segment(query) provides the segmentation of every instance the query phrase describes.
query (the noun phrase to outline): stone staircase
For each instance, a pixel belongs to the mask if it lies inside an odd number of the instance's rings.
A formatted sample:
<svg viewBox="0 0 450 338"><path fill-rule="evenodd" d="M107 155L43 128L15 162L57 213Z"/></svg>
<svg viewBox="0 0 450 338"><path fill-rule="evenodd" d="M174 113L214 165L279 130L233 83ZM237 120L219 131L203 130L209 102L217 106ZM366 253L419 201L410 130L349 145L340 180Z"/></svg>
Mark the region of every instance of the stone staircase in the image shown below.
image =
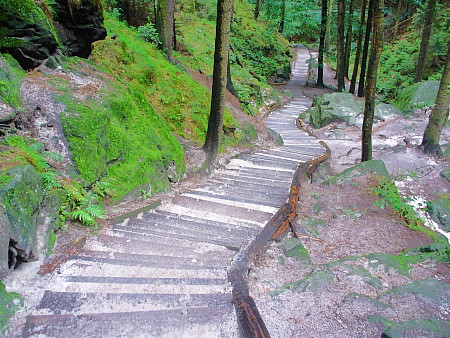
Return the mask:
<svg viewBox="0 0 450 338"><path fill-rule="evenodd" d="M297 129L294 119L311 104L310 100L301 94L301 87L306 81L308 52L301 48L294 67L293 79L285 88L293 94L293 100L281 109L271 114L265 123L280 134L284 141L284 146L258 152L232 160L227 167L206 180L200 187L175 196L172 200L133 218L129 218L96 236L90 237L82 249L70 257L49 278L46 291L39 305L28 318L23 333L26 337L238 337L239 333L227 272L236 253L250 242L278 209L287 199L292 176L299 162L308 161L326 152L316 139Z"/></svg>

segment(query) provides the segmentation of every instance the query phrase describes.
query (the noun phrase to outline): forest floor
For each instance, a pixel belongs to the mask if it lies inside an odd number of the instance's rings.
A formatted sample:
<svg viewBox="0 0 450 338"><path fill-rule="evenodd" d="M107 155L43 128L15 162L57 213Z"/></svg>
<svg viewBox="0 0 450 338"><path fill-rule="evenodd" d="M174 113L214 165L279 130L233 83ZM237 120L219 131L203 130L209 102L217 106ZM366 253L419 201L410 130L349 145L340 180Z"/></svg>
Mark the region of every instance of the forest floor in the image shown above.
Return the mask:
<svg viewBox="0 0 450 338"><path fill-rule="evenodd" d="M448 337L450 329L447 323L450 318L450 264L428 260L408 265L394 256L409 249L431 244L431 238L423 232L413 231L406 226L404 221L389 208L383 209L373 203L380 198L372 191L378 180L371 174L356 177L346 182L334 184L323 184L327 179L360 162L361 148L361 120L354 127L344 123L333 123L313 132L318 138L325 141L332 150L332 157L321 166L311 182L303 182L300 194L300 211L297 223L301 242L290 236L281 243L272 243L250 272L250 291L273 337L375 337L384 333L392 337L424 335L428 337ZM418 149L430 111L419 111L407 117L395 115L375 121L373 139L373 158L383 160L390 174L403 196L421 201L430 201L449 194L450 183L439 173L449 167L449 160L425 155ZM311 86L300 88L304 95L312 98L332 91ZM334 73L328 68L325 78L329 85L334 85ZM447 143L450 139L450 131L447 127L440 138Z"/></svg>

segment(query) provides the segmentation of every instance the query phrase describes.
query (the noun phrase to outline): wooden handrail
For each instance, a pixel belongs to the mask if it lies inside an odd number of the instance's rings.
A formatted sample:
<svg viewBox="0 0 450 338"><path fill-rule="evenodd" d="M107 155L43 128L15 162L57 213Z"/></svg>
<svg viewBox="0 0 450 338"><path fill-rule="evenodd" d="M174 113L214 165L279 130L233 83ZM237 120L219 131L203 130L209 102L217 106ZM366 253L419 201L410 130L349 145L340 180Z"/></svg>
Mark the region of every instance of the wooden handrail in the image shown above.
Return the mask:
<svg viewBox="0 0 450 338"><path fill-rule="evenodd" d="M299 193L301 182L301 177L306 176L310 179L320 163L328 159L331 155L331 150L324 141L318 142L325 148L326 152L319 157L307 162L299 164L293 176L288 200L267 223L258 235L243 249L236 256L228 273L228 279L232 285L233 301L237 315L238 321L242 336L248 338L258 337L259 338L268 338L270 335L252 297L250 296L248 286L245 278L248 274L251 262L262 250L270 240L281 240L292 226L294 221L297 217L297 207L299 199Z"/></svg>

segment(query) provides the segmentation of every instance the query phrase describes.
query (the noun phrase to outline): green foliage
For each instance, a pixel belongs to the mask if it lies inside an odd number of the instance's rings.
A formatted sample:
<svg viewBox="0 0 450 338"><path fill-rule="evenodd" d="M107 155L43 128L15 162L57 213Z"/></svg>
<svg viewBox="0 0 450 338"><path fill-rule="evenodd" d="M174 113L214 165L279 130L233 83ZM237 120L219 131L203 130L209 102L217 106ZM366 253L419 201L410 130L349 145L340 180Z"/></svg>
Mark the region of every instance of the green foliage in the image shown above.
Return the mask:
<svg viewBox="0 0 450 338"><path fill-rule="evenodd" d="M374 205L379 207L383 209L388 206L392 208L394 212L398 215L403 219L407 226L414 230L423 230L422 223L423 223L420 217L411 205L407 204L403 199L396 186L395 183L383 176L378 176L378 182L377 186L372 189L380 198L380 200L375 201Z"/></svg>
<svg viewBox="0 0 450 338"><path fill-rule="evenodd" d="M321 11L317 1L311 0L298 1L292 0L284 0L286 6L285 11L284 26L283 35L290 40L304 42L317 40L317 35L320 29ZM270 1L264 1L261 10L275 29L279 29L282 18L282 6L283 0L274 0Z"/></svg>
<svg viewBox="0 0 450 338"><path fill-rule="evenodd" d="M146 24L137 28L137 31L138 35L146 41L156 45L160 44L159 36L157 31L153 23L150 22Z"/></svg>
<svg viewBox="0 0 450 338"><path fill-rule="evenodd" d="M8 326L8 319L23 306L24 302L22 297L18 294L13 292L7 292L4 285L2 281L0 281L0 333L6 333Z"/></svg>
<svg viewBox="0 0 450 338"><path fill-rule="evenodd" d="M5 67L0 66L0 98L7 104L15 108L19 108L22 104L22 100L19 89L25 73L20 66L17 61L8 54L2 54L0 57L0 63L2 60L5 64Z"/></svg>
<svg viewBox="0 0 450 338"><path fill-rule="evenodd" d="M279 73L286 75L289 71L291 56L288 44L267 21L254 21L252 6L246 1L235 2L235 9L231 29L231 39L230 62L232 81L241 101L253 103L247 106L251 113L266 100L273 97L273 91L266 83L267 79L274 79ZM214 50L215 26L215 14L216 0L197 1L180 0L181 11L177 20L194 24L181 25L177 30L177 38L181 49L173 54L183 63L192 69L197 69L208 76L212 75Z"/></svg>
<svg viewBox="0 0 450 338"><path fill-rule="evenodd" d="M395 100L403 89L414 84L414 76L420 47L424 10L425 12L427 2L418 3L419 8L412 18L413 24L405 35L401 37L390 46L385 46L381 57L377 83L377 89L383 96L385 100ZM431 34L426 64L425 69L424 80L440 80L443 69L443 66L447 50L447 43L450 39L450 32L448 28L450 24L450 7L438 2Z"/></svg>

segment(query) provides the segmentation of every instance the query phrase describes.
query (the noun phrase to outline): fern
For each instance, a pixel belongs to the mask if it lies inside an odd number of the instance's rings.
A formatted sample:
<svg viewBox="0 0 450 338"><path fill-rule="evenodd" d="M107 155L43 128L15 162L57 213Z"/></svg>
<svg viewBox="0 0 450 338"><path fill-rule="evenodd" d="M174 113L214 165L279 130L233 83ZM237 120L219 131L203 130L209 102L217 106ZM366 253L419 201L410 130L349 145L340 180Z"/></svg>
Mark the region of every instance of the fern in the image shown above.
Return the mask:
<svg viewBox="0 0 450 338"><path fill-rule="evenodd" d="M78 209L74 211L73 211L69 214L71 218L71 219L80 221L83 225L90 226L96 226L97 224L95 218L91 215L85 210L82 210Z"/></svg>

